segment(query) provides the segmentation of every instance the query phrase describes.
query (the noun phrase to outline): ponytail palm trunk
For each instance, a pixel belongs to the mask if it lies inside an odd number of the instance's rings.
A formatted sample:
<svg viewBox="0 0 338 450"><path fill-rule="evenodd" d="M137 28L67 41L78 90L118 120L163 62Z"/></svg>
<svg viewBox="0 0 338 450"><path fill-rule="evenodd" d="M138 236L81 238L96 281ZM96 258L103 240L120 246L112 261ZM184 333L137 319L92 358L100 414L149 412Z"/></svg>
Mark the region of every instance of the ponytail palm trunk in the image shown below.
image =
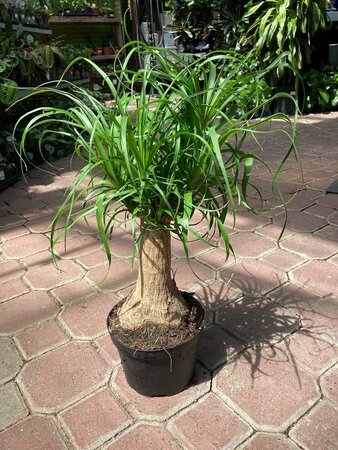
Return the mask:
<svg viewBox="0 0 338 450"><path fill-rule="evenodd" d="M52 254L57 242L66 237L72 227L90 215L95 214L102 245L110 263L113 244L109 242L109 237L120 222L115 219L123 213L130 222L135 245L134 257L139 256L139 273L135 290L120 309L119 318L122 327L134 329L148 323L169 326L178 325L187 311L187 306L172 277L171 266L170 235L174 235L181 240L187 259L189 255L188 236L204 241L216 233L223 239L225 258L232 250L225 223L229 209L235 217L239 206L258 215L263 211L250 205L249 191L258 192L250 180L253 163L267 165L260 157L245 148L246 139L249 135L254 142L259 136L277 132L276 128L266 131L266 126L274 117L289 125L289 131L282 130L289 138L289 143L272 178L273 186L289 155L297 155L294 144L296 123L281 113L266 117L256 118L260 111L265 110L268 103L261 85L268 71L253 71L250 58L231 52L215 52L199 59L185 58L163 49L152 48L143 43L135 42L126 45L121 51L123 58L115 72L117 85L92 61L86 60L102 77L104 86L109 89L113 101L111 107L103 104L82 87L70 85L70 90L60 90L45 85L31 94L46 93L64 97L72 106L68 108L40 107L22 117L27 123L20 145L20 154L24 155L27 136L41 125L49 124L53 133L53 124L64 125L66 131L59 132L63 139L74 139L76 155L84 161L84 166L76 176L75 182L54 219L51 232ZM144 58L145 67L137 72L129 68L136 53ZM191 225L194 217L202 217L208 230L202 234ZM58 222L65 219L65 226L62 232L58 231ZM49 131L45 130L41 136L41 141ZM272 100L284 94L277 94ZM82 201L82 209L77 208Z"/></svg>
<svg viewBox="0 0 338 450"><path fill-rule="evenodd" d="M157 324L167 327L179 325L187 309L186 303L176 285L175 281L172 277L171 268L171 255L170 232L166 230L147 230L141 239L139 250L139 270L138 277L135 289L129 298L127 298L119 312L120 323L124 328L131 329L139 327L148 323Z"/></svg>

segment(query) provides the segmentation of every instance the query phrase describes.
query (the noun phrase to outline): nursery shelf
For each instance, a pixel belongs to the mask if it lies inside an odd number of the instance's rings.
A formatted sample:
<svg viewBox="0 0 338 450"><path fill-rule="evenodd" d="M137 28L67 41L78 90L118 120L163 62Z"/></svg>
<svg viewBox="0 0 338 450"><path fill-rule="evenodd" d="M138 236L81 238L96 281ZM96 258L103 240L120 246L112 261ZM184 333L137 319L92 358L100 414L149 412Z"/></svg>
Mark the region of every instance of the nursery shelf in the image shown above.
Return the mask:
<svg viewBox="0 0 338 450"><path fill-rule="evenodd" d="M113 60L115 59L115 55L95 55L90 57L94 61L98 61Z"/></svg>
<svg viewBox="0 0 338 450"><path fill-rule="evenodd" d="M96 16L53 16L49 18L49 24L53 25L54 24L71 24L80 23L101 24L114 24L118 25L121 24L121 20L117 18L113 18Z"/></svg>
<svg viewBox="0 0 338 450"><path fill-rule="evenodd" d="M338 20L338 11L327 11L327 16L329 20L333 22L337 22Z"/></svg>
<svg viewBox="0 0 338 450"><path fill-rule="evenodd" d="M50 35L52 34L52 30L48 29L30 26L22 25L22 31L33 33L41 34ZM6 25L4 22L0 22L0 29L5 29ZM17 30L19 26L20 25L12 25L12 29L15 30Z"/></svg>
<svg viewBox="0 0 338 450"><path fill-rule="evenodd" d="M83 79L70 80L69 82L73 84L78 86L86 84L90 82L91 81L90 78L81 78ZM20 92L20 97L23 97L29 94L34 87L33 85L31 88L27 89L21 89ZM65 82L66 83L61 83L57 86L53 85L53 88L58 89L67 89L68 86L69 88L69 84ZM38 90L40 86L36 86L35 88ZM43 86L40 88L43 89Z"/></svg>

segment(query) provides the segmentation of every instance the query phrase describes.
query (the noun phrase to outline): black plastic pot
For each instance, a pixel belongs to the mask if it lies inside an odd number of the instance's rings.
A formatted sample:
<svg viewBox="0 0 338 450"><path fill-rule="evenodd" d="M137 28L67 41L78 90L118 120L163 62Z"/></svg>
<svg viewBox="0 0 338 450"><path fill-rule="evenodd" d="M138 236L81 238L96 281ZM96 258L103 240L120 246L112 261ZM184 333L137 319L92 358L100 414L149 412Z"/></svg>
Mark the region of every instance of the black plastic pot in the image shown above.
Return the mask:
<svg viewBox="0 0 338 450"><path fill-rule="evenodd" d="M137 350L126 346L115 338L111 332L110 334L111 338L119 353L126 378L130 387L142 395L150 397L157 396L169 396L177 394L186 388L192 380L194 375L197 357L198 342L203 328L204 311L203 310L200 326L196 334L189 340L173 348L157 350ZM108 314L107 323L109 331L110 318L116 307Z"/></svg>

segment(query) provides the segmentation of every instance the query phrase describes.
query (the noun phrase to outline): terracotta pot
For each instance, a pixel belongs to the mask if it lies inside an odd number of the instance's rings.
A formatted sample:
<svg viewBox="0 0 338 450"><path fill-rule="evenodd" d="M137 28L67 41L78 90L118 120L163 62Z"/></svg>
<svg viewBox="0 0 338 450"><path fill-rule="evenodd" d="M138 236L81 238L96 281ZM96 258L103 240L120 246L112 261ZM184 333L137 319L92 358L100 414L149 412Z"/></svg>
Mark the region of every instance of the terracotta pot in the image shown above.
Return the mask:
<svg viewBox="0 0 338 450"><path fill-rule="evenodd" d="M103 54L106 55L113 55L114 53L113 48L110 46L107 46L103 47Z"/></svg>

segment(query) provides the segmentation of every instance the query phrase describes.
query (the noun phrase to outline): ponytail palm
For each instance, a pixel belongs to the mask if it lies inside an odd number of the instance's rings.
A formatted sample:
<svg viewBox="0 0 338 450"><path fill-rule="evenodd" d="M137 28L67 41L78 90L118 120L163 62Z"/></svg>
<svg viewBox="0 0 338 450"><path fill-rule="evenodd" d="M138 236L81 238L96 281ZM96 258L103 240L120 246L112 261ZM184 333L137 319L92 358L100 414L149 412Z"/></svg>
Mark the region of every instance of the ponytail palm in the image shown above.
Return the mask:
<svg viewBox="0 0 338 450"><path fill-rule="evenodd" d="M245 138L265 131L261 128L274 118L278 118L290 124L290 142L276 174L280 171L287 157L294 151L294 125L284 114L252 119L267 104L261 84L266 72L249 72L246 59L232 53L213 53L194 61L139 43L130 43L124 49L124 61L116 72L118 83L114 84L109 77L91 61L87 61L102 77L103 84L111 91L112 105L108 107L100 102L83 89L75 86L66 91L43 87L37 92L54 92L72 102L71 108L45 107L36 109L22 118L28 120L19 151L24 155L26 138L31 130L42 124L56 122L66 124L69 130L63 133L74 141L76 154L84 161L84 166L77 175L75 183L54 219L51 236L52 248L80 220L95 213L101 240L109 262L111 258L109 236L114 229L118 215L129 219L139 260L139 275L135 290L122 306L119 316L121 325L132 330L148 322L168 326L180 324L187 306L172 277L170 243L172 233L182 241L187 257L189 253L188 236L204 240L209 236L197 231L191 224L193 216L203 218L210 236L217 232L224 241L225 255L233 250L224 223L229 210L235 215L239 205L255 213L246 196L253 162L262 163L256 155L245 151ZM135 53L148 61L142 70L132 71L129 67ZM58 221L65 215L67 219L62 234L56 234ZM83 203L80 212L77 206L80 199Z"/></svg>

